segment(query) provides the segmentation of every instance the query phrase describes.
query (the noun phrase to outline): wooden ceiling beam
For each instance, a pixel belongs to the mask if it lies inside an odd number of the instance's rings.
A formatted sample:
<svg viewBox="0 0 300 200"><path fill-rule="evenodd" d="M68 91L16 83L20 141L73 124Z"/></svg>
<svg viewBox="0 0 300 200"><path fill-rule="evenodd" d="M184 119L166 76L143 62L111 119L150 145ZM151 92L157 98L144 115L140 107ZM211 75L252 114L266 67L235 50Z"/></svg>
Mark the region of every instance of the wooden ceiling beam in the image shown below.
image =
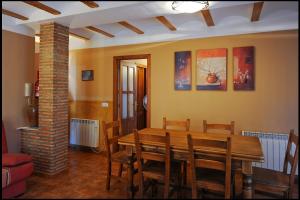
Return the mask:
<svg viewBox="0 0 300 200"><path fill-rule="evenodd" d="M30 19L26 17L16 13L2 8L2 14L12 17L22 20L25 20L23 21Z"/></svg>
<svg viewBox="0 0 300 200"><path fill-rule="evenodd" d="M264 2L255 2L253 6L252 16L251 18L251 22L254 22L259 20L262 9Z"/></svg>
<svg viewBox="0 0 300 200"><path fill-rule="evenodd" d="M115 37L115 36L109 33L107 33L107 32L95 27L91 26L89 26L85 27L89 30L96 32L111 38L114 37Z"/></svg>
<svg viewBox="0 0 300 200"><path fill-rule="evenodd" d="M158 20L165 26L172 31L176 31L176 27L165 17L163 16L159 16L155 18Z"/></svg>
<svg viewBox="0 0 300 200"><path fill-rule="evenodd" d="M132 25L125 21L120 21L122 22L118 22L118 23L127 28L133 31L134 32L138 33L139 34L144 34L144 32L136 27Z"/></svg>
<svg viewBox="0 0 300 200"><path fill-rule="evenodd" d="M37 1L22 1L25 3L32 6L45 11L54 15L58 15L62 13L61 12L43 4Z"/></svg>
<svg viewBox="0 0 300 200"><path fill-rule="evenodd" d="M208 26L214 26L215 25L213 19L209 10L210 9L204 9L206 10L201 10L201 12L204 18L207 25Z"/></svg>
<svg viewBox="0 0 300 200"><path fill-rule="evenodd" d="M99 5L93 1L80 1L89 7L91 8L95 8L99 7Z"/></svg>

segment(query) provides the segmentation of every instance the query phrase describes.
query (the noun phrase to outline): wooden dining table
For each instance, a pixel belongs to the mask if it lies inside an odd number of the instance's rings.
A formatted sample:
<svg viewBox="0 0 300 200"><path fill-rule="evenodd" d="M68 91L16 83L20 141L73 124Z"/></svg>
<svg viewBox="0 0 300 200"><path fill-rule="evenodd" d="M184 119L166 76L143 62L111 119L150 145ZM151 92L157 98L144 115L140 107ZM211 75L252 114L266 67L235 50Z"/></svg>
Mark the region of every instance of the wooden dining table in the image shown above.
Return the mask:
<svg viewBox="0 0 300 200"><path fill-rule="evenodd" d="M205 133L197 131L188 131L170 130L165 130L160 128L147 128L139 130L139 134L164 135L166 131L170 134L171 151L173 152L173 159L188 161L188 154L187 135L191 134L193 138L201 138L216 139L225 140L229 136L232 140L232 159L235 164L232 165L233 170L237 173L241 173L243 183L242 192L243 197L248 199L253 198L252 175L252 162L264 162L264 157L262 147L260 142L258 138L254 137L238 135L230 135L226 133ZM130 133L118 139L118 144L125 145L128 156L132 156L134 149L135 144L134 141L134 134ZM196 153L207 155L216 155L225 156L225 152L215 149L199 149L195 148ZM133 169L129 166L128 171L129 184L128 190L132 189L133 182L131 173ZM148 147L159 148L159 145L155 143L148 143L146 141L144 145Z"/></svg>

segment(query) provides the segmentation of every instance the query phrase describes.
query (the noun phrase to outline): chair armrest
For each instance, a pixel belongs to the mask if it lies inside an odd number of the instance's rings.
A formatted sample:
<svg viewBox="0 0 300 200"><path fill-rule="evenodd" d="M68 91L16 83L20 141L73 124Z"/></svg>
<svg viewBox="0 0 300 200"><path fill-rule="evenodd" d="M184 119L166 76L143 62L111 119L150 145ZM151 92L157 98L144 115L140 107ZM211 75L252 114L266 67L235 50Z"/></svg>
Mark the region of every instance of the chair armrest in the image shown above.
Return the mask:
<svg viewBox="0 0 300 200"><path fill-rule="evenodd" d="M32 157L30 155L19 153L5 153L7 154L2 154L2 167L10 167L20 165L25 163L32 162Z"/></svg>

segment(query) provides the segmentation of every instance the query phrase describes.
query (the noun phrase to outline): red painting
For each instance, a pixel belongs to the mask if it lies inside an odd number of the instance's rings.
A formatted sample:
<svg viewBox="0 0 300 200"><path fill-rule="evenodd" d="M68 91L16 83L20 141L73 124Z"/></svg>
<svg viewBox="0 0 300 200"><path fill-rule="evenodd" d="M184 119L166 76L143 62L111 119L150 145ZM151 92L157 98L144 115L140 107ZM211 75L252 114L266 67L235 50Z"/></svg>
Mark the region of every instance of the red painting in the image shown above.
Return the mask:
<svg viewBox="0 0 300 200"><path fill-rule="evenodd" d="M252 46L248 47L237 47L233 48L233 57L234 77L234 90L254 90L254 61L254 48L255 47Z"/></svg>

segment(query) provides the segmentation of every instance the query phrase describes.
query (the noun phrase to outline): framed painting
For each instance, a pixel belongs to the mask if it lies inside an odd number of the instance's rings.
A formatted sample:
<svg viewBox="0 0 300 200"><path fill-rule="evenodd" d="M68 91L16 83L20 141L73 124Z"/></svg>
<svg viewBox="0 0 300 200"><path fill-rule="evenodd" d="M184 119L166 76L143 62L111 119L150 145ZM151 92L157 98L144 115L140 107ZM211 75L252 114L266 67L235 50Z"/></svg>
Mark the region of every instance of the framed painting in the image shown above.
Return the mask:
<svg viewBox="0 0 300 200"><path fill-rule="evenodd" d="M227 49L225 48L220 48L218 49L198 50L196 55L197 59L196 70L196 89L199 90L226 90L227 88Z"/></svg>
<svg viewBox="0 0 300 200"><path fill-rule="evenodd" d="M82 81L90 81L94 80L93 70L82 70Z"/></svg>
<svg viewBox="0 0 300 200"><path fill-rule="evenodd" d="M182 51L180 52L175 52L175 74L174 76L175 90L191 90L191 51Z"/></svg>
<svg viewBox="0 0 300 200"><path fill-rule="evenodd" d="M234 90L254 90L254 49L253 45L248 47L237 47L233 48L233 63L234 73L233 78Z"/></svg>

